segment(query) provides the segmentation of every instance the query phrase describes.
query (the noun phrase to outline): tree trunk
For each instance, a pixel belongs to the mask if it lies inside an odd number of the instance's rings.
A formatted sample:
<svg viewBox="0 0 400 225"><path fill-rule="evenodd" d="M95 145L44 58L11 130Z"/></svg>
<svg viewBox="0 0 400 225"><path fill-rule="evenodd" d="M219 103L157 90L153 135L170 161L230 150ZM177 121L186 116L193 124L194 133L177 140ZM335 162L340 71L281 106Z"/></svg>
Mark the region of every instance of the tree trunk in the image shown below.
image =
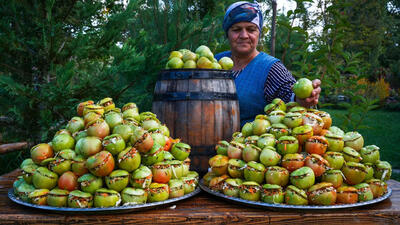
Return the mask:
<svg viewBox="0 0 400 225"><path fill-rule="evenodd" d="M277 8L277 4L276 0L272 0L272 7L273 13L272 17L271 34L271 44L270 42L271 48L271 55L274 56L275 56L275 47L276 31L275 32L276 24L276 20Z"/></svg>

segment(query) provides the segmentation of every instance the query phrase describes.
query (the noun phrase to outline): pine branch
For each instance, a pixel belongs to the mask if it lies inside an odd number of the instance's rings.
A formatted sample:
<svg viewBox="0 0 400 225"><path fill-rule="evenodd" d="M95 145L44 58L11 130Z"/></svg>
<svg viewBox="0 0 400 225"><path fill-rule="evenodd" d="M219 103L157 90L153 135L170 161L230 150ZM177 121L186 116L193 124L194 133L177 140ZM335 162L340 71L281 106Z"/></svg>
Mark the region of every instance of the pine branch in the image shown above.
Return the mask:
<svg viewBox="0 0 400 225"><path fill-rule="evenodd" d="M164 0L165 9L164 14L164 27L163 25L164 31L164 44L167 44L168 40L168 24L167 26L168 18L169 4Z"/></svg>
<svg viewBox="0 0 400 225"><path fill-rule="evenodd" d="M12 118L5 116L0 116L0 124L10 124L14 122Z"/></svg>
<svg viewBox="0 0 400 225"><path fill-rule="evenodd" d="M3 66L8 68L9 69L18 73L22 75L31 75L31 74L24 71L18 69L14 67L9 65L2 62L1 61L0 65L4 65Z"/></svg>
<svg viewBox="0 0 400 225"><path fill-rule="evenodd" d="M153 8L152 12L153 12L154 23L155 27L154 28L156 29L153 29L159 31L158 27L159 28L160 26L158 22L159 22L157 14L158 10L158 0L153 0L153 5L152 9Z"/></svg>
<svg viewBox="0 0 400 225"><path fill-rule="evenodd" d="M60 21L66 21L66 20L70 14L72 9L73 9L77 1L78 0L73 0L73 3L69 5L69 7L64 16L62 20Z"/></svg>
<svg viewBox="0 0 400 225"><path fill-rule="evenodd" d="M135 84L135 80L131 82L127 85L127 86L117 93L114 98L116 99L114 100L118 100L121 95Z"/></svg>
<svg viewBox="0 0 400 225"><path fill-rule="evenodd" d="M191 37L193 37L191 36L197 32L195 31L199 31L195 29L194 30L183 37L182 42L182 43L189 39ZM174 49L175 49L179 48L181 43L179 43L177 42L174 47ZM212 36L211 34L210 36Z"/></svg>

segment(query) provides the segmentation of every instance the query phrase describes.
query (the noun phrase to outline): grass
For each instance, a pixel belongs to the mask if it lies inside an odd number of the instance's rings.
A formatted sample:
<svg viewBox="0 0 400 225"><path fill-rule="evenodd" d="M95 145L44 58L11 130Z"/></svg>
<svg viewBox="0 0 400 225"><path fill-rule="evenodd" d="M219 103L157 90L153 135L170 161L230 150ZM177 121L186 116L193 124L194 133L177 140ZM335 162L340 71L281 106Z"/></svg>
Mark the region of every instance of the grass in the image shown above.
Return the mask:
<svg viewBox="0 0 400 225"><path fill-rule="evenodd" d="M371 145L373 144L380 147L381 160L384 160L390 162L393 168L400 169L400 112L375 110L369 112L363 124L367 125L369 128L362 129L356 130L362 135L364 139L365 145ZM329 113L330 113L333 120L333 125L341 127L343 120L339 115L346 112L345 110L321 109ZM400 175L396 177L400 179Z"/></svg>

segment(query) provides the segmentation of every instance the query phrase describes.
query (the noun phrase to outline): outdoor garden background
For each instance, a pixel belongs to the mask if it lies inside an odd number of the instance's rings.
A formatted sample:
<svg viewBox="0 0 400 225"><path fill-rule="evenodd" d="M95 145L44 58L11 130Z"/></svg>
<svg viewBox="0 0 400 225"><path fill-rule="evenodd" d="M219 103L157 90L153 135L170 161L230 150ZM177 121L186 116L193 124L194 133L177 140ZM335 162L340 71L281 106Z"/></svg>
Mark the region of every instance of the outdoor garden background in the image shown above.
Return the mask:
<svg viewBox="0 0 400 225"><path fill-rule="evenodd" d="M0 144L27 141L31 145L50 141L57 130L63 128L71 117L76 114L76 104L86 100L99 100L105 97L112 97L118 107L127 102L136 102L141 112L151 110L152 96L159 71L164 68L170 51L185 48L193 50L201 44L208 45L215 54L229 48L225 35L221 25L226 8L233 0L135 0L128 1L42 0L13 0L0 2ZM375 144L381 148L381 159L389 161L395 170L400 168L400 0L316 0L312 1L292 0L297 5L295 10L284 11L278 7L276 26L275 54L296 77L318 78L323 82L319 108L332 114L334 124L346 131L358 131L363 135L366 145ZM263 5L265 20L259 50L270 53L272 14L272 1L258 1ZM29 148L0 156L0 174L14 170L29 154ZM400 180L400 173L395 171L392 178ZM311 10L310 3L317 7Z"/></svg>

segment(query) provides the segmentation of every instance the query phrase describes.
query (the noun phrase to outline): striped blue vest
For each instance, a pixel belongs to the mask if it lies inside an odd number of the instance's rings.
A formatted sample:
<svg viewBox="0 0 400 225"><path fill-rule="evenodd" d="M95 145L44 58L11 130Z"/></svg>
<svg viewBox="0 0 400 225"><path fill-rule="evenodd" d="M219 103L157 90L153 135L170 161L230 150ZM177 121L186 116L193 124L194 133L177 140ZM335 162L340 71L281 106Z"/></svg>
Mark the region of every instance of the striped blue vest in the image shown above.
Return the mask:
<svg viewBox="0 0 400 225"><path fill-rule="evenodd" d="M267 103L264 96L264 85L266 81L269 71L272 65L279 60L263 52L260 52L243 70L235 80L236 89L239 101L240 114L241 126L242 126L247 122L253 121L256 115L260 114L264 114L264 108ZM218 60L225 56L231 57L231 51L227 51L218 54L214 57Z"/></svg>

